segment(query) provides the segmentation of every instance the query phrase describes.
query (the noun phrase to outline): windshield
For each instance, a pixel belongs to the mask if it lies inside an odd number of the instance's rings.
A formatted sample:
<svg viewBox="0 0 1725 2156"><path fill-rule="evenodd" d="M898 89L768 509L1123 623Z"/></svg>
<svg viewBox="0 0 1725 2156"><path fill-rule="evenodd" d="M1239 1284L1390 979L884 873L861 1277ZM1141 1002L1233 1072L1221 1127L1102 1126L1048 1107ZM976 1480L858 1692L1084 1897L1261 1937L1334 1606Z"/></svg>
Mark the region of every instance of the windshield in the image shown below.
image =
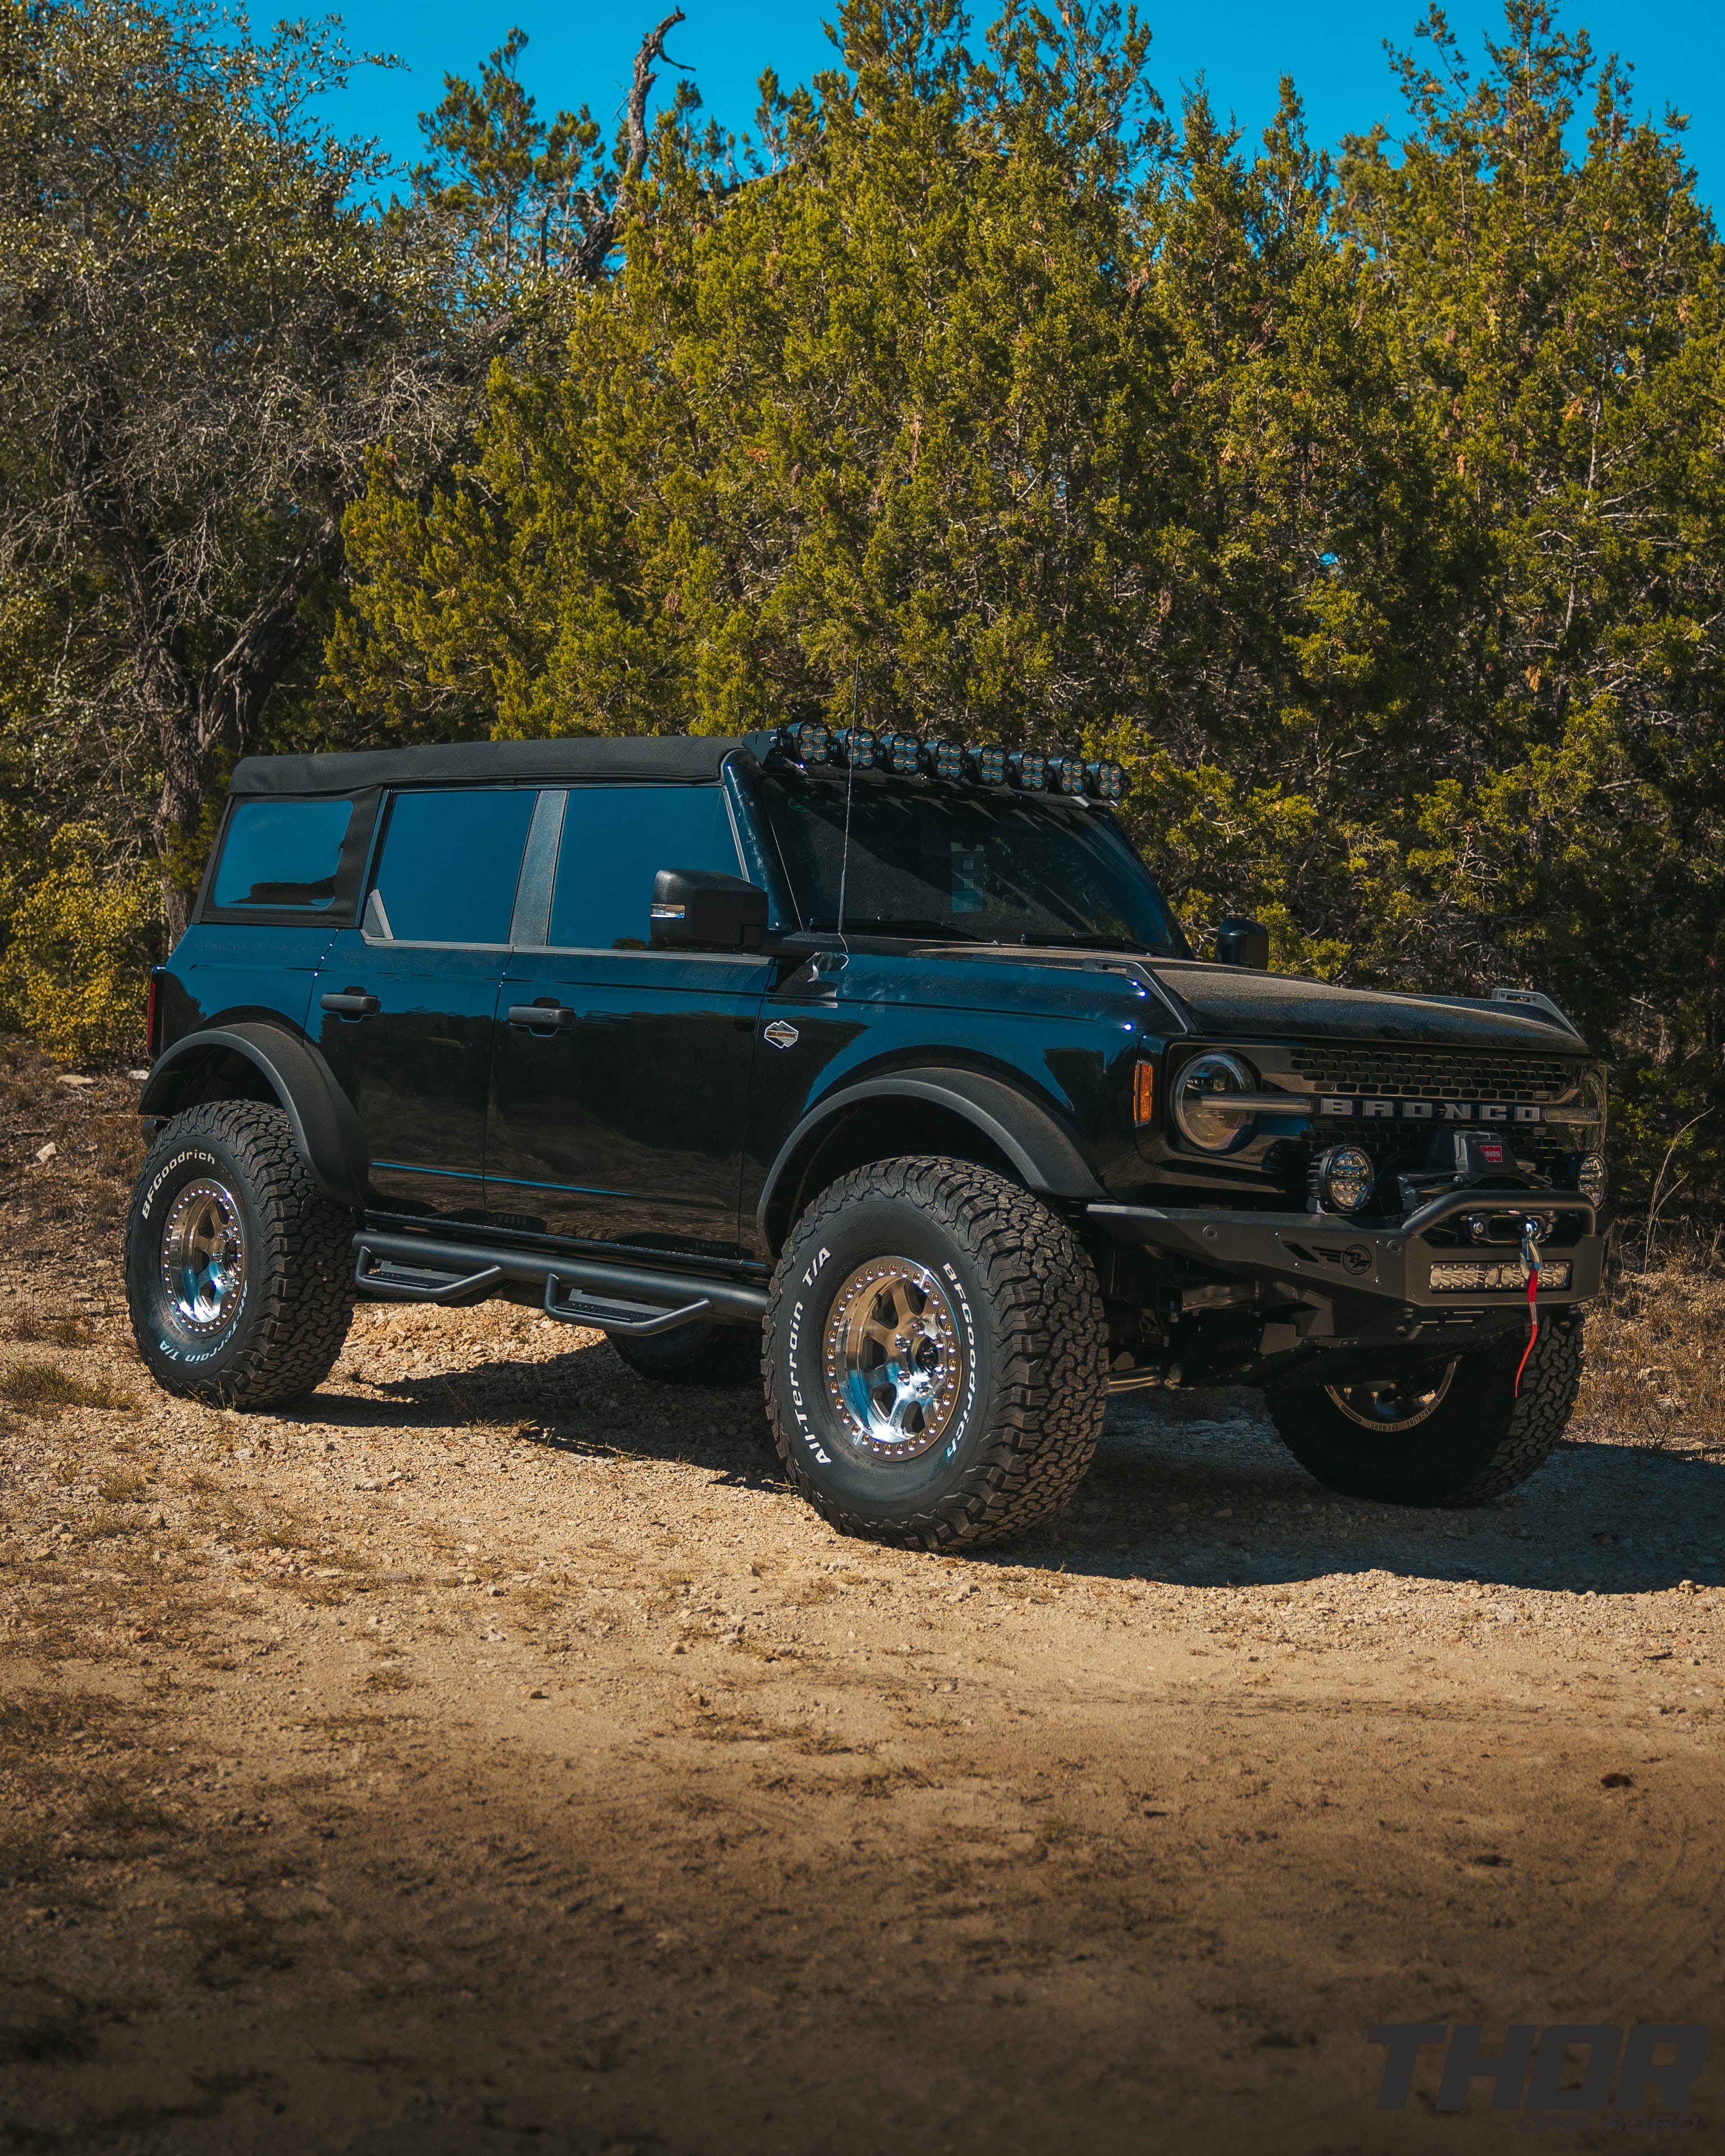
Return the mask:
<svg viewBox="0 0 1725 2156"><path fill-rule="evenodd" d="M1190 955L1178 924L1137 855L1107 816L1050 798L939 789L858 772L851 802L849 862L845 875L844 927L858 934L905 934L992 943L1024 942L1133 949L1173 956ZM773 772L762 781L764 803L803 929L837 927L845 814L845 778Z"/></svg>

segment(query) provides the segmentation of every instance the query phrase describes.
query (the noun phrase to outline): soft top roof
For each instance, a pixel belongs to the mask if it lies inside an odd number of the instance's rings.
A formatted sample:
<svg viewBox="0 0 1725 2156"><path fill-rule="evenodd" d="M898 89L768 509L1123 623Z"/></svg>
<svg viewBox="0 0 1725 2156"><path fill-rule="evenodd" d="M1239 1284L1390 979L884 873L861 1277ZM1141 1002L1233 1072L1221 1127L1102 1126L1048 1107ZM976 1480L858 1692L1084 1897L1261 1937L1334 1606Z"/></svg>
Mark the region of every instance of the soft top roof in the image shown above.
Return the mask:
<svg viewBox="0 0 1725 2156"><path fill-rule="evenodd" d="M730 754L743 748L764 757L772 737L759 733L747 737L645 737L622 739L586 737L433 744L382 751L248 757L236 765L228 789L233 795L333 795L382 787L578 780L711 782Z"/></svg>

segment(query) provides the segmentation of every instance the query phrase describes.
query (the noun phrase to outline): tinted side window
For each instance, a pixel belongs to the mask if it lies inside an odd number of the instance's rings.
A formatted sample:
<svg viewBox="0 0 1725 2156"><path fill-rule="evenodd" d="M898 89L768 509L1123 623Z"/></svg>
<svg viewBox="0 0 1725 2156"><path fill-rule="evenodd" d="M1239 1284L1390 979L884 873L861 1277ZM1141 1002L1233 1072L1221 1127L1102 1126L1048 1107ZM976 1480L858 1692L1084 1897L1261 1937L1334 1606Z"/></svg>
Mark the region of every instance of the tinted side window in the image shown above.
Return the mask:
<svg viewBox="0 0 1725 2156"><path fill-rule="evenodd" d="M327 800L243 800L236 803L229 819L211 899L217 907L304 908L322 911L333 903L341 850L354 808L351 798Z"/></svg>
<svg viewBox="0 0 1725 2156"><path fill-rule="evenodd" d="M653 880L661 868L695 869L740 875L742 870L723 793L719 787L593 786L568 791L547 940L553 947L593 948L645 948Z"/></svg>
<svg viewBox="0 0 1725 2156"><path fill-rule="evenodd" d="M537 796L531 789L454 789L398 795L393 798L374 886L385 910L389 932L396 940L450 943L508 943L524 846Z"/></svg>

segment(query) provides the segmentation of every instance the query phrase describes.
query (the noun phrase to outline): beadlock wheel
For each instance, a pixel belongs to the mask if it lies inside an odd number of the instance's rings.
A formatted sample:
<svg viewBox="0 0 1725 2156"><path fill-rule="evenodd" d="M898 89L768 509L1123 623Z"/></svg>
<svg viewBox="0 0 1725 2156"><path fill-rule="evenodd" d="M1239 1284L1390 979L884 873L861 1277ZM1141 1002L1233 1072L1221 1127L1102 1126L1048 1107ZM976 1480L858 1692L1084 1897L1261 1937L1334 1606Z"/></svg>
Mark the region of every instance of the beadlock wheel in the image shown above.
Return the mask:
<svg viewBox="0 0 1725 2156"><path fill-rule="evenodd" d="M1459 1363L1452 1360L1430 1386L1409 1378L1364 1381L1348 1387L1325 1387L1327 1396L1349 1422L1391 1435L1414 1429L1434 1414L1445 1399L1455 1377Z"/></svg>
<svg viewBox="0 0 1725 2156"><path fill-rule="evenodd" d="M238 1199L231 1190L214 1178L199 1178L177 1192L165 1219L160 1239L159 1265L164 1297L177 1323L190 1335L208 1337L219 1332L228 1322L243 1297L246 1266L244 1235Z"/></svg>
<svg viewBox="0 0 1725 2156"><path fill-rule="evenodd" d="M917 1457L941 1441L962 1394L965 1363L959 1331L951 1304L928 1268L906 1257L887 1256L858 1267L839 1288L825 1328L824 1366L829 1403L860 1449L875 1459L907 1460Z"/></svg>

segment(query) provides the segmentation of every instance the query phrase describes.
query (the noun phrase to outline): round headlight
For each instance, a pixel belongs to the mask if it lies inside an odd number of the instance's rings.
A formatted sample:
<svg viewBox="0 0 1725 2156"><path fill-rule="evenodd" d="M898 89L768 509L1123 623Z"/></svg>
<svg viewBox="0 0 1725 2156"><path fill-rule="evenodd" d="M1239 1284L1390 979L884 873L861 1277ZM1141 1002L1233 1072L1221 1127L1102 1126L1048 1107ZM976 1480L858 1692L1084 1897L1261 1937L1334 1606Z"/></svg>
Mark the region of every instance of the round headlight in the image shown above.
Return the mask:
<svg viewBox="0 0 1725 2156"><path fill-rule="evenodd" d="M1317 1187L1322 1204L1343 1213L1355 1213L1363 1208L1372 1196L1375 1183L1375 1169L1370 1156L1358 1146L1344 1145L1331 1148L1322 1156L1316 1166Z"/></svg>
<svg viewBox="0 0 1725 2156"><path fill-rule="evenodd" d="M1577 1168L1575 1185L1579 1194L1597 1207L1604 1204L1609 1188L1609 1177L1604 1158L1598 1153L1587 1153L1581 1158Z"/></svg>
<svg viewBox="0 0 1725 2156"><path fill-rule="evenodd" d="M1215 1052L1201 1055L1183 1068L1174 1090L1175 1117L1181 1132L1194 1145L1205 1152L1220 1152L1230 1149L1250 1131L1255 1119L1251 1111L1228 1107L1228 1096L1255 1091L1255 1078L1241 1061L1232 1055Z"/></svg>

